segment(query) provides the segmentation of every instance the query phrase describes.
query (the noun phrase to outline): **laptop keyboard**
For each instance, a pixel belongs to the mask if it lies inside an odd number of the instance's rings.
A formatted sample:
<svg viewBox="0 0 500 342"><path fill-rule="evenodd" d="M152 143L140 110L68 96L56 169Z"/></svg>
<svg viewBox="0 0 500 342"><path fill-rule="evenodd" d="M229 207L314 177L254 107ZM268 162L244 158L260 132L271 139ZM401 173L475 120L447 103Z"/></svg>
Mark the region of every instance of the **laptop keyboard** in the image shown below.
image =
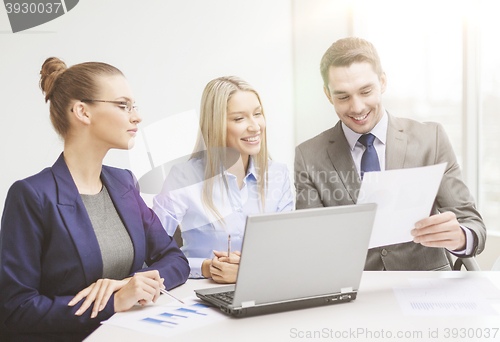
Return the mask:
<svg viewBox="0 0 500 342"><path fill-rule="evenodd" d="M218 299L228 304L232 304L233 302L234 295L234 291L227 291L229 292L214 293L216 294L207 295L207 297L210 297Z"/></svg>

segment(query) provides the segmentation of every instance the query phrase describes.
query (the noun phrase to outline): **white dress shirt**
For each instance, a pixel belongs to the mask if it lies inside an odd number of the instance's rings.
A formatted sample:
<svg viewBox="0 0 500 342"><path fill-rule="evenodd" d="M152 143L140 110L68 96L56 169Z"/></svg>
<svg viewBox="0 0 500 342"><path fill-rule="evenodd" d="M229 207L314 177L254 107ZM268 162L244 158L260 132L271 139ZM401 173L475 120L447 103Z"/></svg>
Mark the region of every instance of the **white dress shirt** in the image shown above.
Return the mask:
<svg viewBox="0 0 500 342"><path fill-rule="evenodd" d="M203 261L214 257L213 250L227 251L228 243L228 236L231 235L231 251L241 251L242 241L247 215L261 213L258 191L255 166L250 156L247 172L241 190L238 185L236 176L227 172L227 189L220 177L214 177L213 202L219 212L225 220L225 224L207 210L202 201L202 194L204 175L203 159L192 159L187 162L173 167L164 183L162 192L153 198L153 208L168 234L172 236L179 224L181 228L183 243L181 249L188 259L191 269L190 278L202 278L201 268ZM269 160L268 175L268 184L265 205L265 212L289 211L293 209L293 200L290 185L289 173L286 165Z"/></svg>
<svg viewBox="0 0 500 342"><path fill-rule="evenodd" d="M378 157L381 171L385 171L385 164L386 158L385 154L386 150L386 142L388 126L388 115L384 108L384 113L381 119L369 133L373 134L375 137L373 144L376 150ZM355 132L342 122L342 128L350 148L352 157L356 168L359 175L360 173L362 155L367 148L358 141L361 134ZM472 253L473 245L473 237L472 232L468 228L461 226L466 235L466 246L464 250L458 251L449 251L458 256L463 255L468 255Z"/></svg>

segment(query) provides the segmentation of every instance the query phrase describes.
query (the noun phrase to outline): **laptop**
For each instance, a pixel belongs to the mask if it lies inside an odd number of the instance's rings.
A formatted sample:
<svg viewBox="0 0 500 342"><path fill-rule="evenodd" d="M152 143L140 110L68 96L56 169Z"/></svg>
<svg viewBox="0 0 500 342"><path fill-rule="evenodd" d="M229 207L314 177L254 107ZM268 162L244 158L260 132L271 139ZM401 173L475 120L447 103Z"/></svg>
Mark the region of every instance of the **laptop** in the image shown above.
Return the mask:
<svg viewBox="0 0 500 342"><path fill-rule="evenodd" d="M371 232L376 212L376 203L309 209L286 212L252 215L247 216L246 226L236 284L204 289L195 290L196 295L203 300L216 306L225 313L235 317L243 317L353 301L356 297L366 259Z"/></svg>

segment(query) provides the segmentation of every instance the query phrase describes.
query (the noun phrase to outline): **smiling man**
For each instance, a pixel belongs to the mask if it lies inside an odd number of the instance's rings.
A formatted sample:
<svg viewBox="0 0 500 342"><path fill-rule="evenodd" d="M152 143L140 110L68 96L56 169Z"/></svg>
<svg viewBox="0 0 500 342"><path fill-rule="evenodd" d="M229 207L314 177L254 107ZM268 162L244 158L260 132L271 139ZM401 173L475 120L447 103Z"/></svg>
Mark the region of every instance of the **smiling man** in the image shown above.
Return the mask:
<svg viewBox="0 0 500 342"><path fill-rule="evenodd" d="M484 249L486 229L472 197L461 176L461 172L451 145L443 127L437 123L421 123L408 119L398 118L388 113L382 105L382 96L387 86L387 76L383 71L379 57L374 46L368 41L358 38L345 38L337 41L328 49L322 58L320 68L324 83L323 89L340 120L334 127L301 144L296 148L295 163L295 183L297 194L297 209L355 204L364 172L418 167L443 163L447 165L430 217L415 223L415 228L411 231L415 239L411 242L375 248L368 250L365 270L451 270L445 249L460 257L476 255Z"/></svg>

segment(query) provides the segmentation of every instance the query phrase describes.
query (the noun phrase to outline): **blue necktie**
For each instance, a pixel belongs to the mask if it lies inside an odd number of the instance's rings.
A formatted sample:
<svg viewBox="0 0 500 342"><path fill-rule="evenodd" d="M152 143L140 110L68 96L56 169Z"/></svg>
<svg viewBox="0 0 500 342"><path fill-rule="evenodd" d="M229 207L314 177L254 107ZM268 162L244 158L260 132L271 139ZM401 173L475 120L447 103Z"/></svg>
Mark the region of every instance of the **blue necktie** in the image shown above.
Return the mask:
<svg viewBox="0 0 500 342"><path fill-rule="evenodd" d="M369 133L361 136L358 140L362 145L367 147L362 156L361 163L361 178L362 180L365 172L376 171L380 171L380 166L377 152L373 144L375 137L373 134Z"/></svg>

